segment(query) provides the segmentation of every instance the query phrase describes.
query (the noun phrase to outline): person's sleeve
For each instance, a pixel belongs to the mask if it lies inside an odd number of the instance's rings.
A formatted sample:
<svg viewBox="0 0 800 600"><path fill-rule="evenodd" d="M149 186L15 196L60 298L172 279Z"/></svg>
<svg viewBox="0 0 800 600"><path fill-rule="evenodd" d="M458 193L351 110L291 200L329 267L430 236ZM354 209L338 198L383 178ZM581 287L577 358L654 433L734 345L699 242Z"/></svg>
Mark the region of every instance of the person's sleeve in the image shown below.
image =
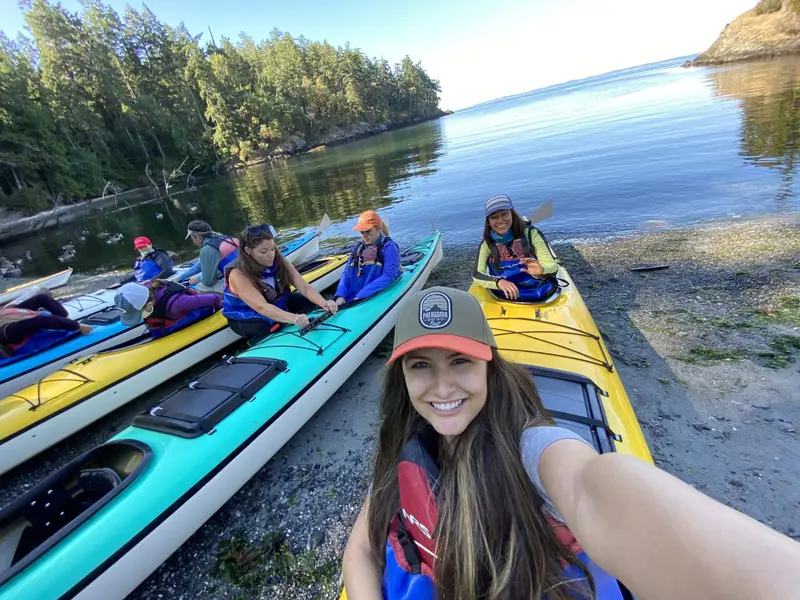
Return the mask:
<svg viewBox="0 0 800 600"><path fill-rule="evenodd" d="M161 271L153 279L164 279L172 275L174 271L171 260L169 256L166 252L156 252L155 260L160 267L161 267Z"/></svg>
<svg viewBox="0 0 800 600"><path fill-rule="evenodd" d="M212 306L216 308L221 308L222 300L218 294L182 294L170 304L170 312L184 315L196 309Z"/></svg>
<svg viewBox="0 0 800 600"><path fill-rule="evenodd" d="M367 298L385 289L395 281L401 275L400 254L398 246L393 242L384 245L383 252L383 270L381 275L362 288L357 294L356 299L360 299Z"/></svg>
<svg viewBox="0 0 800 600"><path fill-rule="evenodd" d="M564 439L571 439L582 441L591 447L587 441L576 433L566 428L554 426L539 426L528 428L523 432L521 442L521 451L523 465L530 479L544 503L543 507L546 512L559 522L565 521L551 500L544 487L539 474L539 464L542 453L551 443Z"/></svg>
<svg viewBox="0 0 800 600"><path fill-rule="evenodd" d="M489 289L499 289L497 283L497 277L493 276L489 274L488 264L490 253L488 246L484 240L481 244L473 273L473 282L478 286Z"/></svg>
<svg viewBox="0 0 800 600"><path fill-rule="evenodd" d="M66 317L62 317L47 315L42 315L18 322L30 326L30 332L26 335L30 335L38 331L47 329L54 330L77 331L80 325L78 321Z"/></svg>
<svg viewBox="0 0 800 600"><path fill-rule="evenodd" d="M221 252L209 245L207 245L200 249L199 258L200 270L202 274L201 279L201 283L208 287L212 286L218 281L217 270L221 257Z"/></svg>
<svg viewBox="0 0 800 600"><path fill-rule="evenodd" d="M195 260L193 264L188 268L181 273L180 280L185 280L201 272L201 265L199 260Z"/></svg>
<svg viewBox="0 0 800 600"><path fill-rule="evenodd" d="M555 274L558 270L559 266L552 255L548 246L540 233L536 229L531 229L531 243L535 251L536 257L542 267L545 274Z"/></svg>
<svg viewBox="0 0 800 600"><path fill-rule="evenodd" d="M350 283L350 277L349 258L346 266L342 276L337 287L334 297L341 297L347 299L348 292Z"/></svg>

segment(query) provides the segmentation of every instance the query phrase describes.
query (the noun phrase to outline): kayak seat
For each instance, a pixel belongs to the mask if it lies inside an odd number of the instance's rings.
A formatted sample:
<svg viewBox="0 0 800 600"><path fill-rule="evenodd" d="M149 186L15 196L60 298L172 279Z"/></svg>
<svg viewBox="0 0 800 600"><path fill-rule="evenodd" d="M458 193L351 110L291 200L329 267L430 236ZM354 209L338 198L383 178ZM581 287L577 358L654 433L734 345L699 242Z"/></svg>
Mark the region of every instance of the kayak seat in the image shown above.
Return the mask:
<svg viewBox="0 0 800 600"><path fill-rule="evenodd" d="M527 366L527 369L531 372L535 386L544 406L557 425L572 430L594 446L598 453L615 452L614 442L621 439L610 429L601 400L602 391L589 379L576 374L538 367Z"/></svg>
<svg viewBox="0 0 800 600"><path fill-rule="evenodd" d="M151 455L150 447L137 441L127 440L107 443L82 454L0 511L0 585L25 568L109 502L135 479L148 462Z"/></svg>
<svg viewBox="0 0 800 600"><path fill-rule="evenodd" d="M426 256L423 252L409 251L404 251L400 256L400 266L409 266L418 262Z"/></svg>
<svg viewBox="0 0 800 600"><path fill-rule="evenodd" d="M250 358L224 357L221 362L167 397L155 407L136 416L132 426L186 438L194 438L214 431L217 425L244 403L253 400L256 392L288 367L285 361L266 358Z"/></svg>

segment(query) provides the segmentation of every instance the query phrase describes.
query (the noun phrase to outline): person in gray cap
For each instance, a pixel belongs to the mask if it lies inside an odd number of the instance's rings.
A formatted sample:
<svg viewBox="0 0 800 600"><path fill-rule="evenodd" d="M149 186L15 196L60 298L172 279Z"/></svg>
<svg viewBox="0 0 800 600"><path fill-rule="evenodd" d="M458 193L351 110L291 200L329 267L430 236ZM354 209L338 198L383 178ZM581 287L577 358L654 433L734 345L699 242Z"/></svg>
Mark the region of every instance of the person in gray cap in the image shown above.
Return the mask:
<svg viewBox="0 0 800 600"><path fill-rule="evenodd" d="M191 267L181 275L181 280L186 281L189 285L193 285L200 291L213 292L221 294L224 288L223 275L225 267L238 257L239 243L237 238L216 233L206 221L200 220L193 220L188 224L186 239L191 239L196 246L200 247L199 260Z"/></svg>
<svg viewBox="0 0 800 600"><path fill-rule="evenodd" d="M473 275L473 281L476 285L493 290L499 290L506 299L513 300L521 299L519 283L525 283L527 289L536 289L536 292L531 291L529 300L534 301L558 288L555 284L547 282L547 278L555 275L558 270L558 266L541 231L530 225L515 211L511 199L506 194L498 194L486 200L484 209L485 217L483 237ZM545 289L539 289L540 285L544 285Z"/></svg>
<svg viewBox="0 0 800 600"><path fill-rule="evenodd" d="M504 359L478 300L464 291L434 286L405 299L398 312L392 353L384 380L380 405L381 423L368 496L350 534L343 557L344 583L348 598L480 599L621 600L633 595L644 598L724 598L728 600L795 598L800 587L800 544L704 494L648 462L624 452L600 453L579 433L556 425L544 408L529 371Z"/></svg>
<svg viewBox="0 0 800 600"><path fill-rule="evenodd" d="M222 306L222 299L219 295L211 293L201 294L176 282L155 279L148 285L129 283L121 286L115 294L114 303L121 312L121 324L130 327L137 325L143 321L154 337L162 337L211 315Z"/></svg>

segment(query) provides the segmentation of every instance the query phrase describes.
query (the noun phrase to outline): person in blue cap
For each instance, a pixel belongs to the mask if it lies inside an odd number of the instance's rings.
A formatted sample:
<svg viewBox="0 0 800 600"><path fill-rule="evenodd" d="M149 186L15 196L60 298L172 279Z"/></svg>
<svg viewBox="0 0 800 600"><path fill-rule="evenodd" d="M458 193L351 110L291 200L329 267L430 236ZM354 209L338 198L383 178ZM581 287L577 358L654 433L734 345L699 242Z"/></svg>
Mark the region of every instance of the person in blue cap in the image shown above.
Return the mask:
<svg viewBox="0 0 800 600"><path fill-rule="evenodd" d="M491 196L485 203L485 221L483 237L473 275L473 281L479 286L493 290L499 290L508 300L516 300L520 298L520 288L512 279L519 281L520 271L523 277L536 278L545 278L555 275L559 267L542 233L523 219L514 209L511 199L505 194ZM509 278L505 270L516 275Z"/></svg>

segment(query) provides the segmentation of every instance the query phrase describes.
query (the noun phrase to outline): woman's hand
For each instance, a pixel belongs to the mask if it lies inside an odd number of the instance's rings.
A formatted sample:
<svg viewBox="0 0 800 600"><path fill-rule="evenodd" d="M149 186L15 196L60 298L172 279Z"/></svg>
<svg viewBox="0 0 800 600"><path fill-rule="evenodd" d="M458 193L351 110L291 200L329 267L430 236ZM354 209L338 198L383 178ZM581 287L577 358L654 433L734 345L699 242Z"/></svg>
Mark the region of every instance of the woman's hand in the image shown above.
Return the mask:
<svg viewBox="0 0 800 600"><path fill-rule="evenodd" d="M343 297L337 297L335 300L335 301L338 306L341 306L345 304L345 298Z"/></svg>
<svg viewBox="0 0 800 600"><path fill-rule="evenodd" d="M521 270L527 273L532 276L538 277L544 275L544 270L538 260L533 258L524 258L520 260L520 264L524 265Z"/></svg>
<svg viewBox="0 0 800 600"><path fill-rule="evenodd" d="M510 300L516 300L519 296L519 290L515 284L505 279L501 279L498 283L498 287L504 294L506 298Z"/></svg>
<svg viewBox="0 0 800 600"><path fill-rule="evenodd" d="M191 277L187 280L188 285L195 285L199 283L200 283L201 279L200 275L196 275Z"/></svg>
<svg viewBox="0 0 800 600"><path fill-rule="evenodd" d="M327 300L324 309L328 312L332 314L336 314L338 311L339 306L336 301L331 300Z"/></svg>
<svg viewBox="0 0 800 600"><path fill-rule="evenodd" d="M297 326L301 328L305 327L309 324L309 320L306 314L297 314L293 316L293 323Z"/></svg>
<svg viewBox="0 0 800 600"><path fill-rule="evenodd" d="M83 335L87 335L93 331L92 327L86 324L80 324L79 327L79 332Z"/></svg>

